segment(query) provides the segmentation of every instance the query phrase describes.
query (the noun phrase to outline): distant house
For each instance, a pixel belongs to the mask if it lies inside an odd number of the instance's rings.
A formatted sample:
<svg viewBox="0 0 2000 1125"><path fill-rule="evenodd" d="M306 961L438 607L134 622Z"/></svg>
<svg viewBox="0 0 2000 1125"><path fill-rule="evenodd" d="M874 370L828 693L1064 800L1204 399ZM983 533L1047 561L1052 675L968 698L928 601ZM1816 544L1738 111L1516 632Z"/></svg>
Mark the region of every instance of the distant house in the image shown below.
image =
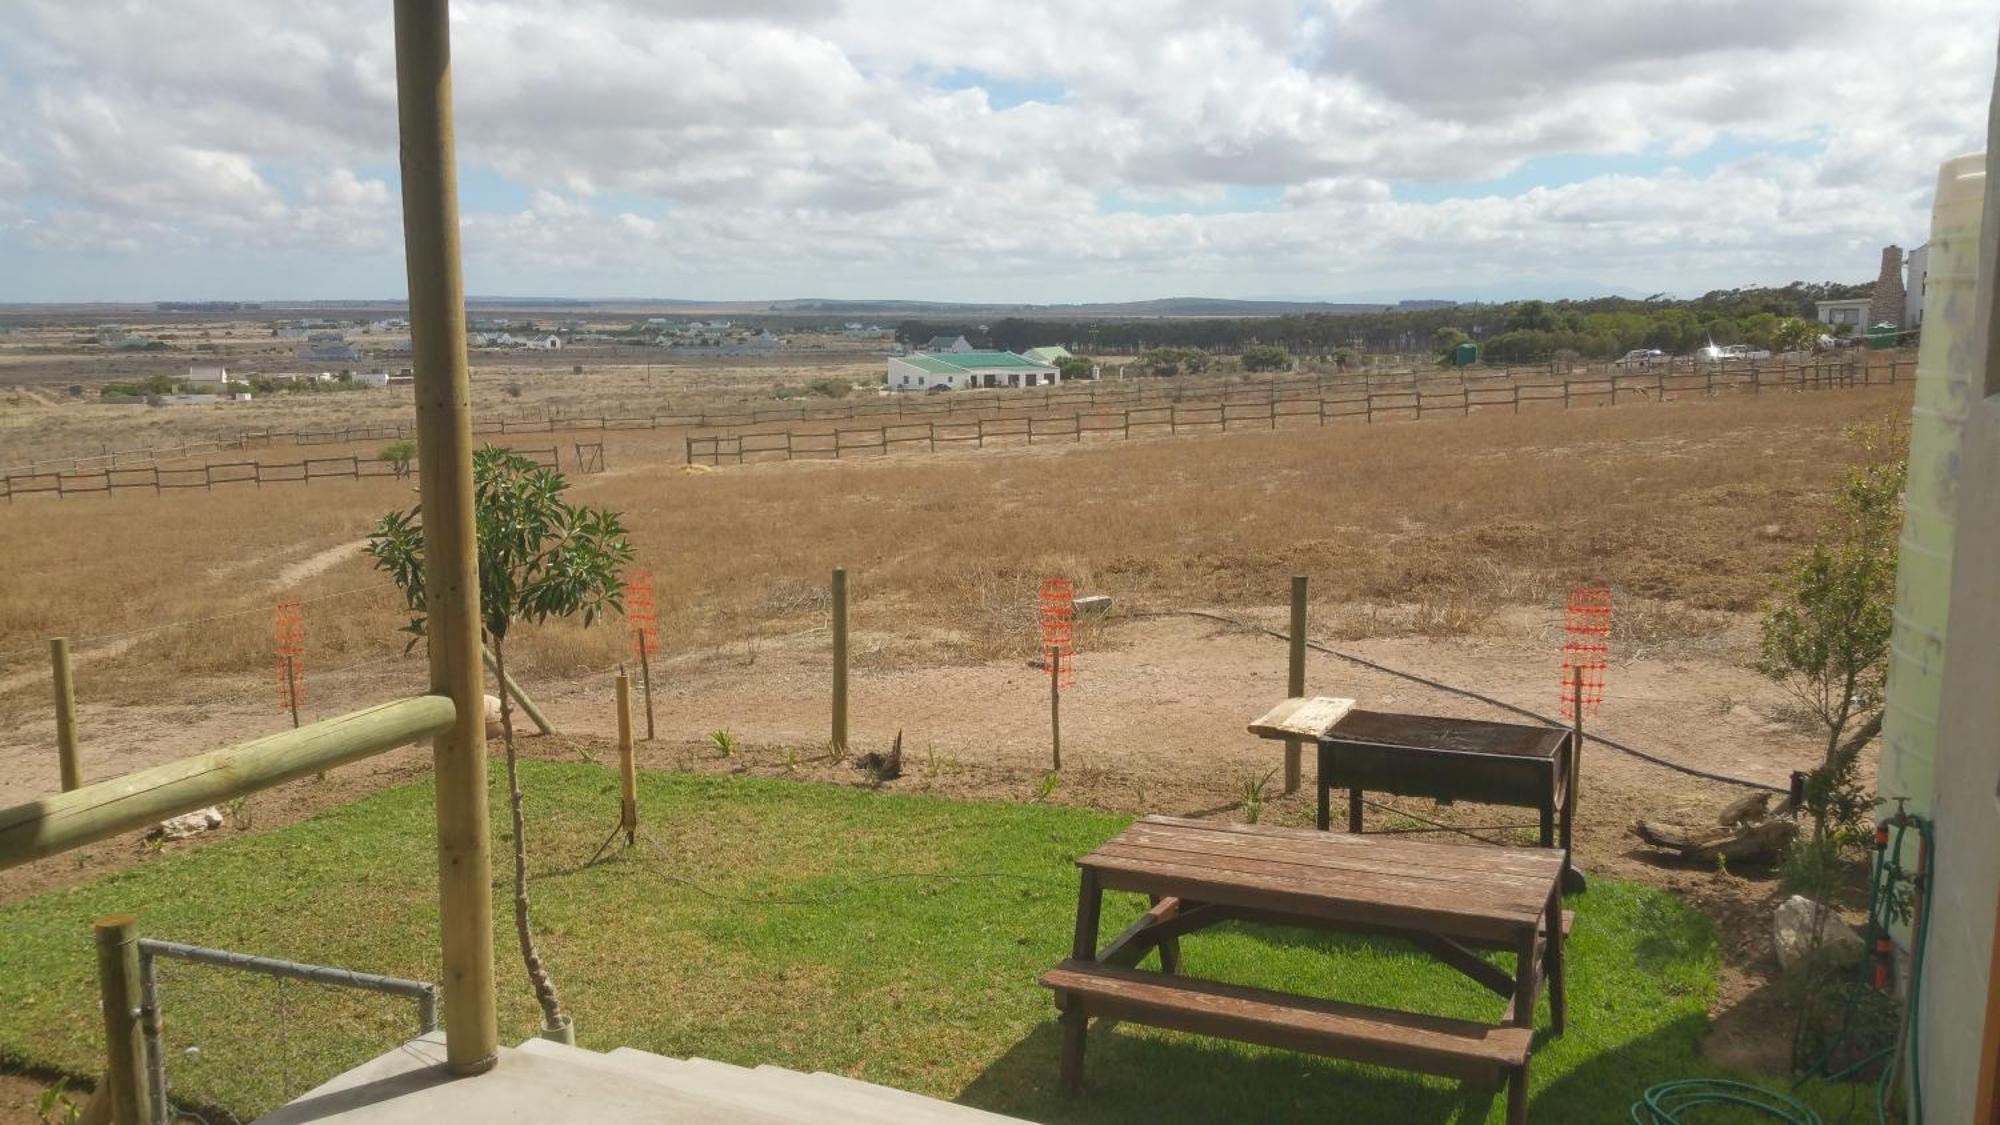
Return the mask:
<svg viewBox="0 0 2000 1125"><path fill-rule="evenodd" d="M964 354L976 351L964 336L946 337L939 336L932 338L917 350L931 354L950 353Z"/></svg>
<svg viewBox="0 0 2000 1125"><path fill-rule="evenodd" d="M1060 346L1045 346L1029 349L1021 354L1028 359L1053 366L1063 359L1072 358L1072 354L1067 349Z"/></svg>
<svg viewBox="0 0 2000 1125"><path fill-rule="evenodd" d="M562 339L558 335L551 334L545 336L537 335L528 337L521 342L528 348L538 350L559 350L563 345Z"/></svg>
<svg viewBox="0 0 2000 1125"><path fill-rule="evenodd" d="M956 390L1053 386L1060 381L1059 371L1052 365L1035 361L1014 353L997 351L967 351L951 353L923 354L887 358L887 388L894 392Z"/></svg>
<svg viewBox="0 0 2000 1125"><path fill-rule="evenodd" d="M355 384L374 388L386 387L390 380L389 372L383 371L377 372L357 372L352 376L352 380Z"/></svg>
<svg viewBox="0 0 2000 1125"><path fill-rule="evenodd" d="M1868 296L1850 299L1822 300L1816 302L1816 319L1822 323L1830 326L1847 325L1853 329L1855 335L1859 336L1866 325L1871 300Z"/></svg>
<svg viewBox="0 0 2000 1125"><path fill-rule="evenodd" d="M191 364L186 381L191 385L200 386L226 386L233 381L224 365L211 363Z"/></svg>
<svg viewBox="0 0 2000 1125"><path fill-rule="evenodd" d="M306 345L298 354L298 358L307 362L354 362L362 358L358 348L346 341L344 334L339 332L315 331L309 334Z"/></svg>

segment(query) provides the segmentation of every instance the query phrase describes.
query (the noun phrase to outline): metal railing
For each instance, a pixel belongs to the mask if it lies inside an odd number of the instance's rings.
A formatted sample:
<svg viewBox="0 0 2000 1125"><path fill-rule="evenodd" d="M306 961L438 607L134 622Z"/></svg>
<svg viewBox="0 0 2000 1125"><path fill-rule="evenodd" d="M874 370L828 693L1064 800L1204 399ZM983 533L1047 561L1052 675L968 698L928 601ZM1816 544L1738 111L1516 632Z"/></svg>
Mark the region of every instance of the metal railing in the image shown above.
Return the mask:
<svg viewBox="0 0 2000 1125"><path fill-rule="evenodd" d="M141 1027L153 1125L169 1125L173 1115L169 1100L156 964L160 957L259 975L405 997L416 1002L420 1036L436 1031L439 1025L439 987L431 983L147 938L137 939L140 994L139 1022Z"/></svg>

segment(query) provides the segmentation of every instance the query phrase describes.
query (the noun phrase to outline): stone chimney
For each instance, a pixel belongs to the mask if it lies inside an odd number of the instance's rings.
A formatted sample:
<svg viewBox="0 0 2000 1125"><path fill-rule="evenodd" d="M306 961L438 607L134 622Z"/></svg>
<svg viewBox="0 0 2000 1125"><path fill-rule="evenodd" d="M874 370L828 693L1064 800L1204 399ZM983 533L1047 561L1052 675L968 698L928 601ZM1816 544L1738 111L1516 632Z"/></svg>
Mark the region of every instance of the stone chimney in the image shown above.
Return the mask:
<svg viewBox="0 0 2000 1125"><path fill-rule="evenodd" d="M1900 326L1905 316L1906 296L1902 273L1903 251L1899 246L1891 245L1883 249L1878 279L1872 291L1867 323L1862 327L1863 331L1881 322Z"/></svg>

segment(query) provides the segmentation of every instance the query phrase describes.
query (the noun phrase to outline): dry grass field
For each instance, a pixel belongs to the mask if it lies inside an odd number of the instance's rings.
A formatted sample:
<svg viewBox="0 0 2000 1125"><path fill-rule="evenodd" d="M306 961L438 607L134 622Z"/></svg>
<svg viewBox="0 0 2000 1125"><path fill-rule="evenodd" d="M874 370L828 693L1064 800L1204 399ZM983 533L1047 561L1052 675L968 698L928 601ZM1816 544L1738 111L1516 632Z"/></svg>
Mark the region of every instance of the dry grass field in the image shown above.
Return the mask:
<svg viewBox="0 0 2000 1125"><path fill-rule="evenodd" d="M1893 389L1206 437L693 470L678 465L678 437L639 433L611 444L609 473L576 479L577 496L627 513L641 564L655 573L669 655L784 636L822 623L827 570L845 564L855 573L857 627L894 638L877 660L953 661L1020 654L1031 643L1023 615L1040 577L1062 574L1134 607L1261 606L1279 599L1291 573L1312 576L1318 627L1329 636L1474 633L1507 606L1551 606L1571 582L1610 583L1628 609L1627 636L1651 642L1712 633L1757 603L1778 565L1802 544L1821 512L1819 497L1848 451L1841 429L1905 409L1907 390ZM1 509L13 576L0 592L0 708L38 707L32 680L46 635L113 638L79 643L93 691L136 701L175 698L194 676L262 675L267 666L269 604L379 585L357 546L380 513L415 499L408 483L384 480L52 501L24 499ZM394 597L376 590L308 608L315 666L329 668L396 652ZM617 660L617 630L553 626L523 638L519 660L526 673L558 678ZM168 625L234 614L198 628Z"/></svg>

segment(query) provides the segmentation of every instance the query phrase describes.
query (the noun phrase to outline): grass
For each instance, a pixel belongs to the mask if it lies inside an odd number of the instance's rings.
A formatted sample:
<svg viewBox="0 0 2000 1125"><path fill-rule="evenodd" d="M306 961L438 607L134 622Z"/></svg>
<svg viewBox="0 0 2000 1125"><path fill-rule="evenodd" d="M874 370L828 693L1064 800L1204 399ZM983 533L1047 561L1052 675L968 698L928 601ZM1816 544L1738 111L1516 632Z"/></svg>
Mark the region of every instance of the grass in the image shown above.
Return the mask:
<svg viewBox="0 0 2000 1125"><path fill-rule="evenodd" d="M1499 1099L1440 1080L1128 1026L1092 1035L1087 1095L1073 1102L1057 1094L1054 1007L1034 977L1066 953L1075 893L1073 858L1118 831L1125 818L1072 808L974 803L782 781L644 773L642 815L665 855L644 844L594 868L580 866L618 817L615 779L595 766L524 762L541 947L578 1021L580 1044L834 1071L1043 1121L1311 1120L1497 1122ZM0 1060L88 1075L99 1057L89 922L103 912L136 911L146 935L436 980L430 789L422 783L385 792L283 829L247 835L0 909ZM1602 879L1574 902L1570 1033L1540 1045L1533 1070L1537 1120L1623 1121L1626 1105L1649 1083L1712 1072L1696 1051L1719 972L1715 939L1707 920L1659 890ZM163 987L171 1076L177 1094L252 1114L388 1047L413 1024L406 1007L179 966ZM1393 944L1233 926L1185 942L1185 971L1203 976L1461 1016L1493 1018L1499 1002L1459 976ZM504 1040L530 1036L536 1016L506 927L496 940ZM1140 910L1132 895L1107 902L1106 937Z"/></svg>

